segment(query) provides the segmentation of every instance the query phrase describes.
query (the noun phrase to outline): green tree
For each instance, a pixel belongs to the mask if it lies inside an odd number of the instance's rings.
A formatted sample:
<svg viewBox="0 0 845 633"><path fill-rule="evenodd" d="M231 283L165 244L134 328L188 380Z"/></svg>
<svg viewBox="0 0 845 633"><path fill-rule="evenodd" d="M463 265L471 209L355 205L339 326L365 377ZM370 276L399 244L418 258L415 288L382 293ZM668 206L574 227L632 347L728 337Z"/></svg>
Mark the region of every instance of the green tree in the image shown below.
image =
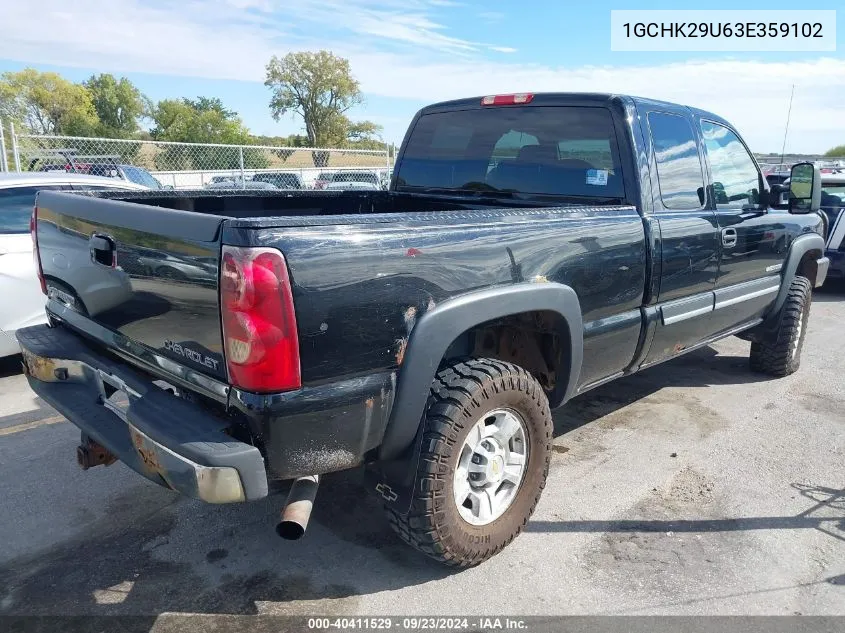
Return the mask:
<svg viewBox="0 0 845 633"><path fill-rule="evenodd" d="M73 83L52 72L40 72L30 67L18 72L6 72L0 78L0 117L15 123L31 134L85 136L94 132L98 124L98 118L90 93L84 86Z"/></svg>
<svg viewBox="0 0 845 633"><path fill-rule="evenodd" d="M293 134L285 137L277 136L251 136L251 143L255 145L268 146L274 148L267 150L272 155L280 158L282 162L286 162L296 152L296 148L309 147L308 137L301 135Z"/></svg>
<svg viewBox="0 0 845 633"><path fill-rule="evenodd" d="M388 144L381 140L382 127L370 121L362 121L352 123L348 126L346 143L349 147L372 150L388 150Z"/></svg>
<svg viewBox="0 0 845 633"><path fill-rule="evenodd" d="M183 102L200 112L214 112L218 113L224 118L230 120L234 120L238 119L238 115L235 111L225 108L220 98L214 97L208 97L200 96L195 100L187 99L183 99Z"/></svg>
<svg viewBox="0 0 845 633"><path fill-rule="evenodd" d="M251 138L251 142L256 145L296 147L296 148L305 147L310 147L309 142L307 137L303 135L292 134L287 136L276 136L254 135Z"/></svg>
<svg viewBox="0 0 845 633"><path fill-rule="evenodd" d="M358 81L353 78L348 60L334 55L328 51L323 50L316 52L294 52L280 58L273 56L267 66L265 85L272 90L270 110L276 120L289 113L295 113L302 118L309 144L314 147L347 147L365 139L370 140L381 128L375 124L367 121L353 123L346 114L353 107L364 102ZM329 153L325 152L314 152L314 162L316 166L327 166Z"/></svg>
<svg viewBox="0 0 845 633"><path fill-rule="evenodd" d="M292 148L296 148L309 147L310 144L307 136L296 134L292 134L285 138L282 144ZM296 151L293 149L278 149L273 151L273 153L281 158L283 162L287 161Z"/></svg>
<svg viewBox="0 0 845 633"><path fill-rule="evenodd" d="M133 83L124 77L117 79L112 74L102 74L93 76L83 84L90 93L94 107L99 119L98 134L110 138L131 138L140 130L140 120L149 114L151 105L149 101Z"/></svg>
<svg viewBox="0 0 845 633"><path fill-rule="evenodd" d="M201 97L196 100L186 99L169 99L161 101L155 106L152 117L154 125L151 131L152 138L156 140L205 143L242 144L249 143L250 133L236 113L224 108L219 99Z"/></svg>
<svg viewBox="0 0 845 633"><path fill-rule="evenodd" d="M277 120L292 111L302 117L307 137L312 146L327 146L337 132L338 117L363 101L359 84L352 76L349 61L324 50L316 52L292 52L281 58L273 56L267 66L265 85L273 91L270 103L271 114Z"/></svg>
<svg viewBox="0 0 845 633"><path fill-rule="evenodd" d="M839 145L828 150L825 154L826 157L845 157L845 145Z"/></svg>
<svg viewBox="0 0 845 633"><path fill-rule="evenodd" d="M233 145L249 145L252 138L236 112L226 109L218 98L199 97L195 99L169 99L161 101L154 108L152 114L154 125L150 132L153 140L193 143L206 143ZM236 147L208 147L185 145L171 145L154 158L158 169L235 169L240 167L242 151ZM261 151L243 151L245 168L262 168L270 164L267 156Z"/></svg>

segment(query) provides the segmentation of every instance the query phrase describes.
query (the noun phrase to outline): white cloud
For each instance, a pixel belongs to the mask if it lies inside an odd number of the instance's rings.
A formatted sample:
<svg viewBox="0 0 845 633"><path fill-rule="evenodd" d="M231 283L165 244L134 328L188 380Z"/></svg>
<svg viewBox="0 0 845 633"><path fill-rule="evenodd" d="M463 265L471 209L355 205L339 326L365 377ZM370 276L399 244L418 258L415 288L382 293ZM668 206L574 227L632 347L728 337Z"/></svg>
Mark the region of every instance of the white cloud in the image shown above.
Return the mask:
<svg viewBox="0 0 845 633"><path fill-rule="evenodd" d="M489 50L502 53L513 53L517 52L517 48L498 46L489 46Z"/></svg>
<svg viewBox="0 0 845 633"><path fill-rule="evenodd" d="M845 60L828 58L795 62L725 61L690 62L642 67L556 67L476 60L470 64L444 63L414 64L396 56L362 56L359 63L353 62L365 91L391 97L410 97L431 101L477 95L533 91L610 92L643 96L677 102L716 112L738 127L755 152L778 151L782 141L791 84L796 83L787 150L797 152L819 152L844 141L841 95L845 94Z"/></svg>
<svg viewBox="0 0 845 633"><path fill-rule="evenodd" d="M433 22L423 15L419 14L391 15L375 12L355 16L349 23L350 30L366 35L370 35L420 47L434 48L442 51L459 52L467 52L477 50L477 45L472 42L448 36L440 32L445 28L443 25Z"/></svg>
<svg viewBox="0 0 845 633"><path fill-rule="evenodd" d="M474 43L454 35L430 12L444 0L300 0L275 11L281 0L228 0L228 4L199 2L177 5L154 0L91 0L75 2L70 10L65 0L40 0L38 12L21 2L5 6L0 31L0 57L37 65L77 66L115 72L135 72L263 82L265 65L271 55L327 47L348 58L366 94L408 100L407 122L418 103L484 94L532 91L586 91L626 93L679 102L716 112L736 124L756 152L779 150L782 140L791 83L796 85L787 151L818 152L844 141L842 103L845 86L845 58L771 62L744 60L695 61L644 66L559 66L486 59L484 51L513 52L511 46ZM385 121L385 138L401 140L405 125ZM395 112L371 114L395 117Z"/></svg>
<svg viewBox="0 0 845 633"><path fill-rule="evenodd" d="M277 38L286 34L277 27L272 29L254 20L248 21L243 13L230 5L216 5L212 16L195 6L184 15L140 1L117 3L106 0L90 0L76 4L71 11L61 1L47 0L37 12L24 3L14 3L4 7L0 30L0 57L35 64L53 64L61 66L95 67L107 71L139 72L233 79L256 79L260 77Z"/></svg>
<svg viewBox="0 0 845 633"><path fill-rule="evenodd" d="M454 7L458 4L447 0L299 0L295 2L275 0L281 14L301 23L313 22L320 32L344 30L347 34L356 34L374 37L407 47L425 48L447 53L464 53L478 50L483 44L445 34L447 27L433 17L432 10ZM330 41L336 38L327 36Z"/></svg>

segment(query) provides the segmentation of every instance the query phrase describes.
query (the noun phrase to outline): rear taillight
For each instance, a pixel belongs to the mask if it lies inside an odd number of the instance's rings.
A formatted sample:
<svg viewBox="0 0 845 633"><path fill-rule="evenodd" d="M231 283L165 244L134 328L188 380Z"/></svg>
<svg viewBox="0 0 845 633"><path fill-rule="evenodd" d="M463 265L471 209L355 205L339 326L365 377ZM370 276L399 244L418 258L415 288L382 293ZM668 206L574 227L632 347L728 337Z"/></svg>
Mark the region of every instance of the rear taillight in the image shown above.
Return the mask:
<svg viewBox="0 0 845 633"><path fill-rule="evenodd" d="M30 232L32 241L34 266L36 270L42 292L46 295L47 293L47 288L40 261L40 257L37 236L37 214L38 210L37 206L34 206L30 221Z"/></svg>
<svg viewBox="0 0 845 633"><path fill-rule="evenodd" d="M229 379L232 384L244 390L263 393L291 390L301 388L300 362L296 320L290 280L285 260L281 252L270 248L247 248L223 246L220 279L220 292L223 334Z"/></svg>

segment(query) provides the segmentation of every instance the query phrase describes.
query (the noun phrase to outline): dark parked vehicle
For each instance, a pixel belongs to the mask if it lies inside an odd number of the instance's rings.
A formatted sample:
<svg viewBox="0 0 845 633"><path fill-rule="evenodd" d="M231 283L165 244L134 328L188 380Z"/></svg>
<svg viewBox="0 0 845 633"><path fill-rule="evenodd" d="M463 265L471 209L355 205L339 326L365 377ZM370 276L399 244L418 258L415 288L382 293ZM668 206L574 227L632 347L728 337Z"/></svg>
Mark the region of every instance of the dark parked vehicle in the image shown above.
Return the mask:
<svg viewBox="0 0 845 633"><path fill-rule="evenodd" d="M228 175L217 176L213 176L205 186L217 184L224 182L230 182L241 179L240 176ZM247 180L251 179L248 176L246 179Z"/></svg>
<svg viewBox="0 0 845 633"><path fill-rule="evenodd" d="M378 176L375 172L367 171L340 171L333 174L331 182L334 183L365 183L373 185L377 188L380 188L380 181Z"/></svg>
<svg viewBox="0 0 845 633"><path fill-rule="evenodd" d="M304 189L302 178L298 174L287 172L262 172L255 174L252 178L252 182L265 182L273 185L279 189L288 189L299 190Z"/></svg>
<svg viewBox="0 0 845 633"><path fill-rule="evenodd" d="M447 565L472 566L499 552L523 529L538 501L549 470L553 427L550 410L599 385L732 335L751 340L750 368L778 377L793 373L799 365L813 288L827 276L818 169L807 163L793 166L790 209L774 210L766 181L740 136L726 121L708 112L658 101L596 94L520 94L451 101L424 108L414 119L399 152L389 191L217 191L71 194L39 193L33 223L37 245L59 232L68 261L86 261L91 271L119 270L124 252L154 247L158 258L178 260L184 279L143 266L143 274L130 271L132 295L113 309L89 317L87 290L68 285L64 298L47 298L50 325L18 330L28 379L35 392L83 431L78 458L84 468L119 460L156 483L211 503L262 499L276 480L294 480L278 531L289 539L303 535L321 473L365 465L369 488L383 499L390 522L404 541ZM63 282L66 277L53 243L51 259L40 257L41 275Z"/></svg>
<svg viewBox="0 0 845 633"><path fill-rule="evenodd" d="M120 163L121 155L80 155L76 150L68 149L46 150L41 155L33 156L29 164L29 171L51 172L60 171L112 178L118 178L141 185L150 189L164 189L173 187L164 187L161 182L145 169L134 165Z"/></svg>

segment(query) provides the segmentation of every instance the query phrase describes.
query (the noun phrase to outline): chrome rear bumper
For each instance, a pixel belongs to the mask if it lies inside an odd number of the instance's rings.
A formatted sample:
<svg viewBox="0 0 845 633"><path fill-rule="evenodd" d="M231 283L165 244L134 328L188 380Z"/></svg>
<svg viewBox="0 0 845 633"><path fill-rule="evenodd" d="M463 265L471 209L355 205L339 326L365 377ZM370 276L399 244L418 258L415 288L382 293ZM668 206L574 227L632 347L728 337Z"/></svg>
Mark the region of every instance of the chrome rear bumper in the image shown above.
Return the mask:
<svg viewBox="0 0 845 633"><path fill-rule="evenodd" d="M27 378L34 391L88 436L147 479L185 495L211 503L240 502L267 496L267 482L263 458L256 447L235 440L224 432L230 421L216 418L207 411L163 389L146 376L111 358L98 354L61 327L36 326L18 331Z"/></svg>

